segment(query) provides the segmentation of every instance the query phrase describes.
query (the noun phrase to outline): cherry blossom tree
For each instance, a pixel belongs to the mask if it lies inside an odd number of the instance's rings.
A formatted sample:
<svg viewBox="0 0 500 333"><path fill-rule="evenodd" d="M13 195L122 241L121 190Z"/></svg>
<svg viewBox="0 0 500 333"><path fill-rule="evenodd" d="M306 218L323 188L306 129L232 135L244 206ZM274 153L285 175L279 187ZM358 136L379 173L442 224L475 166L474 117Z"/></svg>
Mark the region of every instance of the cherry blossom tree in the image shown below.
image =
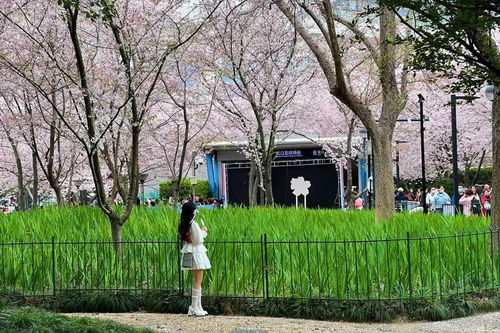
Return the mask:
<svg viewBox="0 0 500 333"><path fill-rule="evenodd" d="M30 48L38 50L39 59L30 54L36 70L25 72L26 60L21 51L10 43L0 53L0 63L6 66L32 86L53 109L61 121L80 143L86 154L90 168L99 206L108 217L116 250L121 252L121 228L128 218L136 201L138 190L140 135L149 107L159 97L155 90L166 61L175 50L187 42L195 35L217 7L207 15L196 20L193 15L185 15L184 1L153 2L131 1L101 2L72 0L54 1L35 1L28 3L13 1L10 8L0 10L4 23L10 27L9 34L26 42ZM116 210L108 201L99 151L103 149L103 139L114 125L124 121L123 131L130 133L126 144L130 147L127 159L127 196L124 212ZM66 90L73 113L69 114L53 99L54 91ZM15 52L7 52L8 47L13 47Z"/></svg>
<svg viewBox="0 0 500 333"><path fill-rule="evenodd" d="M389 217L394 210L392 167L392 146L393 132L398 116L404 108L406 101L408 73L404 55L401 63L397 55L406 53L404 47L393 43L400 33L397 28L397 23L395 13L383 6L377 9L377 15L345 17L345 8L333 7L331 1L326 0L310 1L286 0L274 0L273 2L297 30L317 60L327 80L330 93L338 99L357 115L370 134L373 143L376 179L375 191L382 200L376 200L376 221ZM349 54L342 52L340 42L344 30L351 31L359 44L369 52L370 58L366 61L371 61L377 70L377 76L382 92L379 107L373 108L363 103L358 94L349 87L345 74L346 64L351 58ZM379 38L373 38L377 33Z"/></svg>
<svg viewBox="0 0 500 333"><path fill-rule="evenodd" d="M179 201L181 181L186 178L191 168L193 159L201 148L202 144L208 133L204 131L211 117L213 109L213 96L216 86L206 88L203 77L204 71L203 63L204 53L199 44L194 42L199 39L195 39L184 47L177 50L165 67L165 72L160 76L161 84L158 90L163 92L167 97L164 102L158 103L154 121L150 130L155 143L157 154L162 160L161 166L167 171L173 183L173 201L175 207Z"/></svg>
<svg viewBox="0 0 500 333"><path fill-rule="evenodd" d="M419 111L416 97L419 92L426 98L424 105L425 116L431 120L425 123L425 142L427 174L431 179L435 178L450 177L452 168L451 143L451 116L449 102L450 97L444 88L447 84L445 80L439 80L434 83L429 83L430 77L424 77L423 80L412 85L409 95L414 97L414 101L408 103L408 107L401 116L402 119L419 117ZM467 176L469 168L492 164L492 138L489 129L491 122L491 112L487 101L479 99L472 104L463 104L458 106L457 128L458 134L459 169ZM399 145L400 155L400 166L402 178L409 179L421 179L421 169L417 166L420 162L420 134L418 124L401 122L396 128L395 137L400 140L408 141L408 143ZM472 185L474 179L464 179L466 185Z"/></svg>
<svg viewBox="0 0 500 333"><path fill-rule="evenodd" d="M213 36L209 36L211 51L215 54L213 67L222 85L217 91L218 109L227 114L239 128L248 142L246 152L251 162L249 177L249 204L256 205L257 191L261 190L263 203L270 206L274 205L272 185L272 164L275 145L281 122L298 89L308 81L312 74L308 67L310 61L300 46L293 26L274 10L269 10L268 6L260 2L244 3L233 1L227 1L220 11L216 21L212 25Z"/></svg>

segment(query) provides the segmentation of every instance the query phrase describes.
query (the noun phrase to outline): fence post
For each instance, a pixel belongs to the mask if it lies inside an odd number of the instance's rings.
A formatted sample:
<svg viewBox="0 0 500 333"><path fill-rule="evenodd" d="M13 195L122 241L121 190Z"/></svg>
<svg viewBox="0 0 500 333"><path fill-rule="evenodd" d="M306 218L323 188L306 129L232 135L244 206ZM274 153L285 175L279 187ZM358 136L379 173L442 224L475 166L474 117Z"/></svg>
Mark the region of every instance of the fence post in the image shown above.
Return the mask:
<svg viewBox="0 0 500 333"><path fill-rule="evenodd" d="M410 238L410 234L411 233L407 232L407 238L406 236L407 244L407 253L408 269L408 273L409 279L408 277L409 285L409 295L410 301L411 301L413 293L412 280L411 261L411 249Z"/></svg>
<svg viewBox="0 0 500 333"><path fill-rule="evenodd" d="M263 297L264 299L268 299L269 295L269 279L268 264L267 243L267 234L262 234L261 237L261 248L262 258L263 290Z"/></svg>
<svg viewBox="0 0 500 333"><path fill-rule="evenodd" d="M183 274L181 266L181 256L182 242L181 240L177 240L177 259L178 275L178 279L180 294L183 295L184 295L183 276Z"/></svg>
<svg viewBox="0 0 500 333"><path fill-rule="evenodd" d="M52 248L52 282L53 296L57 295L56 294L56 268L55 249L55 237L53 234L51 238Z"/></svg>

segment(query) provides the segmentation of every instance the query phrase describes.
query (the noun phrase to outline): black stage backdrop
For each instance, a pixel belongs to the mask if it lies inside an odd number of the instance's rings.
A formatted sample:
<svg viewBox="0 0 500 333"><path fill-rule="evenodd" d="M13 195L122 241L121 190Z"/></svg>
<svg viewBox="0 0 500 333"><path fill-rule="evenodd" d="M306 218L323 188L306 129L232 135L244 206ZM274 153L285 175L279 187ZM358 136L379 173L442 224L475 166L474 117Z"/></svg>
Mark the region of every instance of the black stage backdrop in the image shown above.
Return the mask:
<svg viewBox="0 0 500 333"><path fill-rule="evenodd" d="M332 164L320 164L318 165L300 165L278 166L273 167L273 185L274 197L276 204L286 206L295 206L295 198L290 187L292 178L296 178L302 176L306 181L310 181L311 185L307 199L307 208L326 208L339 207L338 188L338 172L336 166ZM229 202L236 205L248 206L248 178L249 168L233 169L229 167L227 170L228 176L227 182L228 186ZM302 195L299 199L299 204L303 203ZM356 174L355 169L353 173Z"/></svg>

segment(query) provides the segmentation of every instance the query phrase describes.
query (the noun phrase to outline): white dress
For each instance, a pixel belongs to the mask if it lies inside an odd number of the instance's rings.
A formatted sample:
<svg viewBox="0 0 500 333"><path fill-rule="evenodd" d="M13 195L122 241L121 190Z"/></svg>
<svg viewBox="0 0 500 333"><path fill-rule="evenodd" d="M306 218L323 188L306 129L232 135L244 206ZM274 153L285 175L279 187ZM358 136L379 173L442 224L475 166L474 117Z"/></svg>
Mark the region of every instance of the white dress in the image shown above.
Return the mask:
<svg viewBox="0 0 500 333"><path fill-rule="evenodd" d="M206 253L208 249L203 245L204 239L207 235L207 232L201 229L195 220L193 219L190 230L190 234L192 243L188 243L186 242L181 251L182 255L185 253L193 253L193 268L181 268L184 270L203 270L210 269L211 267L210 261Z"/></svg>

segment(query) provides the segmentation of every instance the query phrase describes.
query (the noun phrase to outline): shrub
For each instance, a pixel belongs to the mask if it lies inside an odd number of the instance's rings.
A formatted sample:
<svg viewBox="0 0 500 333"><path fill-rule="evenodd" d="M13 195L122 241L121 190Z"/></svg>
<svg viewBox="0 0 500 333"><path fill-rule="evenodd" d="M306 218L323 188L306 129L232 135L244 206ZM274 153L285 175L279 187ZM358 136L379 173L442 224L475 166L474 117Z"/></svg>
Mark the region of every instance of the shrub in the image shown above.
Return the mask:
<svg viewBox="0 0 500 333"><path fill-rule="evenodd" d="M61 293L57 298L56 304L58 311L63 312L109 312L116 313L136 311L140 309L142 304L141 299L137 294L130 293L123 291L73 291Z"/></svg>
<svg viewBox="0 0 500 333"><path fill-rule="evenodd" d="M483 183L491 184L492 174L492 167L490 166L485 166L487 167L482 167L475 181L478 184L485 184ZM474 178L477 172L477 168L470 168L469 171L469 178L471 182Z"/></svg>
<svg viewBox="0 0 500 333"><path fill-rule="evenodd" d="M198 180L196 186L196 194L203 198L211 197L211 193L210 188L208 181L202 180ZM160 191L160 195L163 200L168 200L169 197L173 196L173 190L174 190L172 181L166 181L159 184ZM192 193L192 187L190 179L182 179L180 186L180 199L190 197Z"/></svg>
<svg viewBox="0 0 500 333"><path fill-rule="evenodd" d="M7 308L0 311L0 332L82 332L105 333L153 333L152 329L137 329L111 321L96 320L84 317L69 317L44 311L39 309L26 307L24 308Z"/></svg>
<svg viewBox="0 0 500 333"><path fill-rule="evenodd" d="M16 306L25 305L26 301L24 296L17 292L4 291L0 291L0 306Z"/></svg>

